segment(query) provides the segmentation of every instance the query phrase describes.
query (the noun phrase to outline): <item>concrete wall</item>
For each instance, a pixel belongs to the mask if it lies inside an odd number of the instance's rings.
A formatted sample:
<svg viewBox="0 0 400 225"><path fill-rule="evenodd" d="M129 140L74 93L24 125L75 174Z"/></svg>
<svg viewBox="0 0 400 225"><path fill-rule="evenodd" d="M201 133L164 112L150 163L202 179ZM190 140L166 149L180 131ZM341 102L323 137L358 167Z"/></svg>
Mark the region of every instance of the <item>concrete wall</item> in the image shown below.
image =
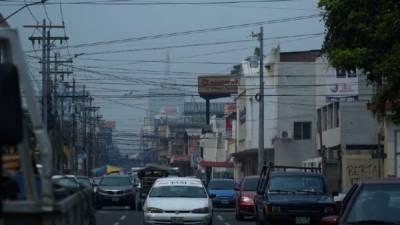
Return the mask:
<svg viewBox="0 0 400 225"><path fill-rule="evenodd" d="M240 95L236 100L237 111L236 128L236 137L238 149L238 152L248 149L258 148L259 126L259 103L256 101L255 96L259 91L259 67L251 67L249 61L242 61L242 68L243 74L240 79L240 83L238 93ZM265 81L264 95L270 95L270 97L265 97L264 119L264 148L273 148L271 140L276 136L277 119L276 121L277 113L276 103L277 101L277 94L276 89L270 88L276 84L276 78L272 75L274 71L264 70L264 83ZM245 108L246 110L245 123L241 123L240 118L240 112ZM264 60L265 64L268 64L273 56L271 55Z"/></svg>
<svg viewBox="0 0 400 225"><path fill-rule="evenodd" d="M385 134L385 140L384 142L385 148L384 150L387 155L387 157L384 161L384 176L394 176L399 177L400 175L400 148L398 147L400 142L400 126L398 126L394 124L388 120L386 120L385 123L384 136Z"/></svg>
<svg viewBox="0 0 400 225"><path fill-rule="evenodd" d="M275 151L275 163L286 165L301 166L303 161L307 159L317 157L317 153L315 149L316 120L315 103L315 96L314 98L315 88L313 85L315 81L315 62L277 62L274 66L278 67L278 80L277 91L278 95L277 110L278 108L277 125L278 135L274 145ZM304 140L294 140L294 122L311 122L311 138ZM282 132L288 132L288 140L282 139Z"/></svg>

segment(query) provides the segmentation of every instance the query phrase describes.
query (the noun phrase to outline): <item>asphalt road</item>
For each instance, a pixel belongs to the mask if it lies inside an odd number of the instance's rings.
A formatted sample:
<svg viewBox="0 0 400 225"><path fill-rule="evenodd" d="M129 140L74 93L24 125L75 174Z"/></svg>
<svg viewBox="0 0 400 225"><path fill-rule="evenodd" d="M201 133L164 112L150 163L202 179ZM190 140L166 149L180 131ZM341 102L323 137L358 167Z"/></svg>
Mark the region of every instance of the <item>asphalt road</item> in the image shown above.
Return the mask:
<svg viewBox="0 0 400 225"><path fill-rule="evenodd" d="M109 208L104 208L101 210L97 211L96 216L97 225L143 225L143 215L141 211L131 211L126 208L119 208L111 207ZM256 223L251 220L240 221L236 221L234 215L234 210L229 210L215 209L214 214L213 221L214 225L253 225Z"/></svg>

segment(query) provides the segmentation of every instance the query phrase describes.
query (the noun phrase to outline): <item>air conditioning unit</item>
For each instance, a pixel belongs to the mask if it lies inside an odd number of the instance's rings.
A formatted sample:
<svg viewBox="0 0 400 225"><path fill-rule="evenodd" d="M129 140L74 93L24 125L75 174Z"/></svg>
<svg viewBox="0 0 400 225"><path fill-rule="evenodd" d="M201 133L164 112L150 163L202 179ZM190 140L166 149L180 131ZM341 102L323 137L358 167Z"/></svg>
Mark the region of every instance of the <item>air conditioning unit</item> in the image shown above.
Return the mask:
<svg viewBox="0 0 400 225"><path fill-rule="evenodd" d="M289 133L286 131L282 131L281 134L281 138L284 139L289 139L290 137L289 138Z"/></svg>

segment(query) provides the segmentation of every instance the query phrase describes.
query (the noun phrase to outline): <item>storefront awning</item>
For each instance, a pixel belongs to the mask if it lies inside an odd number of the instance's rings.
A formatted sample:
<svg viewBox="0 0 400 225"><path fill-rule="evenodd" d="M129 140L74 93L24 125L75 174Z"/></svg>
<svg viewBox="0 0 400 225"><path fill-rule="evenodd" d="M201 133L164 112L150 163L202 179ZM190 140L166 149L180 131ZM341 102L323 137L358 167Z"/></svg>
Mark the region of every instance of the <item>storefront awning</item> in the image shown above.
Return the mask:
<svg viewBox="0 0 400 225"><path fill-rule="evenodd" d="M241 159L249 157L257 157L258 149L249 149L247 150L246 150L234 153L231 155L236 159Z"/></svg>

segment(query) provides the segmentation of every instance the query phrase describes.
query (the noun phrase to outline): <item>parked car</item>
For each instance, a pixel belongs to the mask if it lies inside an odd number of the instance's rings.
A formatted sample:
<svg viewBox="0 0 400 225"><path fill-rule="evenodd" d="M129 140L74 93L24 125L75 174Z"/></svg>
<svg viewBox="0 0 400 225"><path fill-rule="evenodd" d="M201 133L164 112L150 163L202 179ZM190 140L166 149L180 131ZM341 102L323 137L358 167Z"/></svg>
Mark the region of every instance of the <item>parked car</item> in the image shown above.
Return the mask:
<svg viewBox="0 0 400 225"><path fill-rule="evenodd" d="M53 174L52 179L54 190L55 195L54 193L56 199L62 199L84 188L79 182L77 178L73 175L54 175Z"/></svg>
<svg viewBox="0 0 400 225"><path fill-rule="evenodd" d="M392 178L387 178L385 179L379 179L362 181L354 185L349 191L342 203L342 209L338 216L331 216L323 218L320 223L322 225L327 225L362 224L400 224L400 179Z"/></svg>
<svg viewBox="0 0 400 225"><path fill-rule="evenodd" d="M257 195L255 199L256 221L257 225L264 224L289 224L293 225L304 224L318 224L323 217L336 214L336 206L330 193L328 192L324 177L317 168L270 166L264 166L260 176L260 182L257 188Z"/></svg>
<svg viewBox="0 0 400 225"><path fill-rule="evenodd" d="M209 183L208 184L207 189L209 194L215 195L215 198L212 199L214 209L215 208L219 207L224 208L235 208L235 201L236 197L235 186L235 181L232 179L211 179Z"/></svg>
<svg viewBox="0 0 400 225"><path fill-rule="evenodd" d="M177 177L158 178L154 184L145 200L143 208L144 216L144 225L161 224L198 224L211 225L213 208L211 198L214 196L209 196L200 179L195 178Z"/></svg>
<svg viewBox="0 0 400 225"><path fill-rule="evenodd" d="M235 216L237 220L242 220L244 216L249 216L254 217L255 213L254 196L255 198L256 193L257 185L259 178L258 176L247 176L242 179L240 183L236 188L237 193L236 196L236 201Z"/></svg>
<svg viewBox="0 0 400 225"><path fill-rule="evenodd" d="M136 210L136 188L132 182L129 176L121 175L112 175L108 176L104 176L100 181L96 193L96 208L100 209L104 206L129 206L131 210Z"/></svg>
<svg viewBox="0 0 400 225"><path fill-rule="evenodd" d="M79 183L83 186L87 188L92 188L93 184L92 185L92 180L86 176L78 176L76 177Z"/></svg>

